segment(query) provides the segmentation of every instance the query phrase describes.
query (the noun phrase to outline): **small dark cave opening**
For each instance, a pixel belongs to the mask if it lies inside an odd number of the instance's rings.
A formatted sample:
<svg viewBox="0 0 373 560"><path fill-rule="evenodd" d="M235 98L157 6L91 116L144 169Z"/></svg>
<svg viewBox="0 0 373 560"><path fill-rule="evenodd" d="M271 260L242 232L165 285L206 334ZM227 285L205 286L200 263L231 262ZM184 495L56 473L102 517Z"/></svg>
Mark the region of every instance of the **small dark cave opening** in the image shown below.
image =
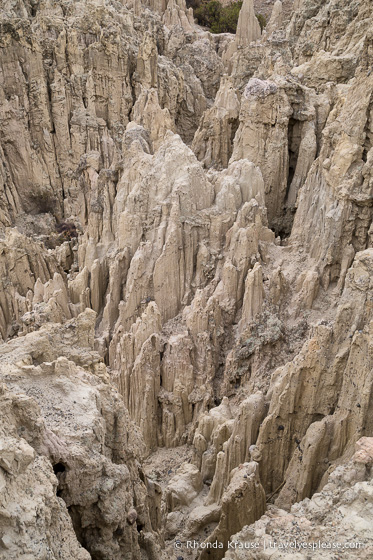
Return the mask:
<svg viewBox="0 0 373 560"><path fill-rule="evenodd" d="M62 473L66 471L66 466L61 462L59 462L53 465L53 470L56 475L59 473Z"/></svg>
<svg viewBox="0 0 373 560"><path fill-rule="evenodd" d="M371 124L368 118L368 121L364 131L365 135L365 141L363 146L362 159L363 163L367 163L368 155L368 153L372 147L373 143L373 133L369 130L371 130Z"/></svg>
<svg viewBox="0 0 373 560"><path fill-rule="evenodd" d="M271 225L271 229L276 233L276 237L280 237L281 241L281 246L286 246L289 237L290 237L294 220L296 209L284 207L282 214L276 219L275 219Z"/></svg>
<svg viewBox="0 0 373 560"><path fill-rule="evenodd" d="M62 462L58 462L53 465L53 470L58 480L58 484L56 489L56 493L57 497L63 497L63 487L62 489L63 483L62 476L66 471L66 464L65 466Z"/></svg>
<svg viewBox="0 0 373 560"><path fill-rule="evenodd" d="M138 474L141 481L145 484L146 484L146 479L143 471L141 467L139 467L138 470Z"/></svg>
<svg viewBox="0 0 373 560"><path fill-rule="evenodd" d="M119 538L123 536L124 535L124 531L123 527L119 526L118 526L116 530L114 531L113 535L117 538Z"/></svg>
<svg viewBox="0 0 373 560"><path fill-rule="evenodd" d="M237 131L239 126L239 120L238 118L236 119L229 119L228 123L229 123L230 127L231 139L230 137L230 142L229 159L232 154L233 150L233 142Z"/></svg>

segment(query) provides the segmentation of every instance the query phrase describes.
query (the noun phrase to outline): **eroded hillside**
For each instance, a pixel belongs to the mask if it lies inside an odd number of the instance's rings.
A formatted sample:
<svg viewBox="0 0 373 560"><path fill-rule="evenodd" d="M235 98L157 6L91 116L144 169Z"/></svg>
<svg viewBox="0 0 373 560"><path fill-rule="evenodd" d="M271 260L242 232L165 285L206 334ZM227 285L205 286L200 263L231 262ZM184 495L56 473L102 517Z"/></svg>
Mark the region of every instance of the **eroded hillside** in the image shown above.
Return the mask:
<svg viewBox="0 0 373 560"><path fill-rule="evenodd" d="M290 20L277 0L263 36L251 0L244 0L236 35L214 35L198 27L183 0L153 2L106 0L3 0L0 24L0 330L1 411L0 428L0 559L164 560L182 555L183 560L266 559L265 538L362 542L355 558L372 558L373 362L373 171L373 0L295 0ZM227 550L233 535L240 541L261 541L260 550ZM331 551L317 551L314 558L335 559ZM340 557L351 559L355 551L339 550ZM206 546L186 548L188 538ZM223 544L219 549L206 548L215 541Z"/></svg>

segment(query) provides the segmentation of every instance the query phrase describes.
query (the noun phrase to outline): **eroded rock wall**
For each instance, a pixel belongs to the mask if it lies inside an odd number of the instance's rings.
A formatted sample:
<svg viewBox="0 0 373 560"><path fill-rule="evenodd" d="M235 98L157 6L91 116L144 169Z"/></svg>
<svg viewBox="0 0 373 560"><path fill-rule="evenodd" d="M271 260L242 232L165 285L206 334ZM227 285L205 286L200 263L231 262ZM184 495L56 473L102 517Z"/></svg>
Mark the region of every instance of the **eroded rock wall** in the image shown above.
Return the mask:
<svg viewBox="0 0 373 560"><path fill-rule="evenodd" d="M55 558L61 541L66 558L168 558L175 538L224 543L215 556L222 559L232 534L257 521L253 531L269 525L263 516L270 501L285 511L327 485L332 495L335 468L352 457L357 439L371 436L372 208L372 2L364 0L297 1L289 22L276 1L267 30L261 34L251 0L243 2L237 35L214 35L197 27L185 2L22 2L5 2L1 17L0 84L0 331L2 339L0 365L10 429L4 428L0 471L8 492L27 505L25 485L41 489L40 549L16 528L27 513L22 509L4 525L9 555L32 554L38 559L52 540ZM29 403L22 426L16 418L20 401ZM206 551L185 552L187 559L206 558ZM11 467L17 455L21 470ZM30 526L37 522L32 508Z"/></svg>

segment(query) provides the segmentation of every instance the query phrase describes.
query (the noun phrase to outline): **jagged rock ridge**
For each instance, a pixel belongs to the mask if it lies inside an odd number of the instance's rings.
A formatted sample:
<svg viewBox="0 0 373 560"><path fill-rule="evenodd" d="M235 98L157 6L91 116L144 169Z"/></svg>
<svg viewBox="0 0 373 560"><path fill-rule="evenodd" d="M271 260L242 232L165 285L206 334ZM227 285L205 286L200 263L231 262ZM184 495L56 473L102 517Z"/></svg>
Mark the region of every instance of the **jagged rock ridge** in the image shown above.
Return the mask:
<svg viewBox="0 0 373 560"><path fill-rule="evenodd" d="M302 514L313 524L318 516L307 500L320 491L325 503L338 499L345 529L360 535L367 559L372 541L363 524L351 522L360 485L369 496L370 469L350 466L357 440L367 445L372 434L372 230L373 48L371 0L305 0L296 2L289 22L277 0L265 33L261 36L251 0L244 0L236 35L213 35L195 25L185 1L153 2L5 0L0 22L0 224L0 319L3 422L1 426L2 548L3 558L43 558L168 559L175 538L224 543L214 557L223 558L231 536L252 540L256 534L276 534L277 523L287 527ZM351 502L343 500L337 472L353 488ZM184 558L207 558L207 549L183 551ZM320 522L321 532L337 539L327 520ZM372 519L369 506L362 519Z"/></svg>

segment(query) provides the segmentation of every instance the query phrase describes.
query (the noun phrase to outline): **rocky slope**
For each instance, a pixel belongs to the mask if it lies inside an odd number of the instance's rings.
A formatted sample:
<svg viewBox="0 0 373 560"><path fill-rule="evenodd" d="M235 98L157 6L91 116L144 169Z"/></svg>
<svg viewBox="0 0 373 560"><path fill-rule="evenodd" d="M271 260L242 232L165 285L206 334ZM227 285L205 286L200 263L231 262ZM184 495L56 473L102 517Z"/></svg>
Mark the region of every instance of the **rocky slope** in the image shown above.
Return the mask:
<svg viewBox="0 0 373 560"><path fill-rule="evenodd" d="M263 542L279 534L291 540L296 525L303 540L362 541L366 559L373 542L366 527L371 520L372 355L373 247L373 73L372 0L296 0L290 21L279 0L275 2L265 34L261 35L252 0L244 0L236 35L213 35L194 24L193 15L182 0L155 2L104 0L4 0L0 19L0 301L1 437L0 442L1 558L140 560L172 557L176 538L182 558L268 558ZM261 548L250 552L228 549L234 534L238 542L261 540ZM354 455L356 443L365 450L364 460ZM351 559L351 549L342 549L339 556ZM331 503L338 504L338 512L325 513ZM276 559L295 554L276 550ZM185 548L190 539L204 546ZM298 550L296 558L307 558L308 552ZM362 502L367 506L355 519Z"/></svg>

